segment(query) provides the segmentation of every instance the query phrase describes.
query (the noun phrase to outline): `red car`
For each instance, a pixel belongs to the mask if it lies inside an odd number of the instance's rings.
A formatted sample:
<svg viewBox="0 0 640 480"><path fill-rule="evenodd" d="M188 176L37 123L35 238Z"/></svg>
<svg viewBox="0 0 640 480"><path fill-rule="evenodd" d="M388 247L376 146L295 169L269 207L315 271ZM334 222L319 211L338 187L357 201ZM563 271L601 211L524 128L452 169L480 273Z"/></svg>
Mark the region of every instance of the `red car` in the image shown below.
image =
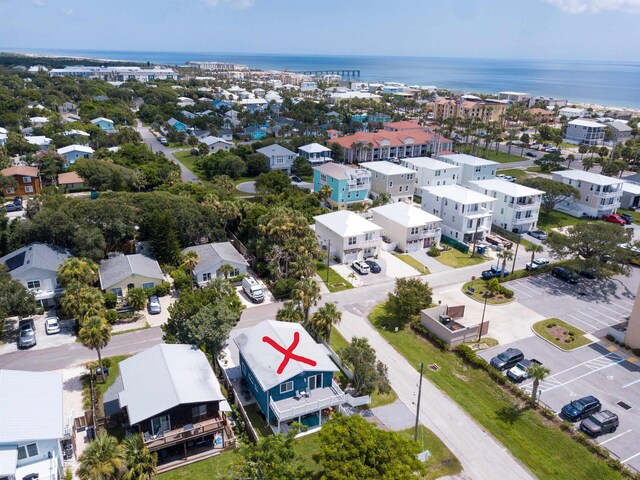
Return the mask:
<svg viewBox="0 0 640 480"><path fill-rule="evenodd" d="M611 214L609 215L603 215L601 218L606 221L611 223L615 223L621 225L626 225L626 222L620 215L616 214Z"/></svg>

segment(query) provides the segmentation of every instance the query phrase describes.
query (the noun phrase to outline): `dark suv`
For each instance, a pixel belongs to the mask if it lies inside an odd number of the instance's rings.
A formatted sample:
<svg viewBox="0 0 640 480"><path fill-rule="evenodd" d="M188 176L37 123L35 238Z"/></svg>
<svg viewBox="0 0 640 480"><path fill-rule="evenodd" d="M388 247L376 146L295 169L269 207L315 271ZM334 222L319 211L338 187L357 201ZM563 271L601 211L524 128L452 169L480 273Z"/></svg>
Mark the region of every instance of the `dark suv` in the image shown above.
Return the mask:
<svg viewBox="0 0 640 480"><path fill-rule="evenodd" d="M595 396L589 396L576 400L575 400L562 407L561 415L573 423L600 411L601 407L600 401Z"/></svg>
<svg viewBox="0 0 640 480"><path fill-rule="evenodd" d="M573 284L578 283L579 279L578 275L570 269L563 267L554 267L551 272L552 275L568 283Z"/></svg>
<svg viewBox="0 0 640 480"><path fill-rule="evenodd" d="M608 410L604 410L594 414L582 421L580 427L584 432L593 437L609 433L615 431L619 425L619 419L617 415Z"/></svg>
<svg viewBox="0 0 640 480"><path fill-rule="evenodd" d="M518 349L513 348L509 348L509 349L492 358L490 362L490 365L499 370L504 370L510 368L514 366L519 362L524 359L523 353Z"/></svg>

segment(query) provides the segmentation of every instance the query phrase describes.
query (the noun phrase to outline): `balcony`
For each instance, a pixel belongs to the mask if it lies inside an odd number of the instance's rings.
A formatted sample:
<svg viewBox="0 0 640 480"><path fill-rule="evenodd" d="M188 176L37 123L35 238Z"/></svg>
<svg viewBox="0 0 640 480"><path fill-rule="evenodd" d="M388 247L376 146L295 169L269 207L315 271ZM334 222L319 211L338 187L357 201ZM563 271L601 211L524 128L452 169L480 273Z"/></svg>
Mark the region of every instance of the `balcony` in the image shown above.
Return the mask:
<svg viewBox="0 0 640 480"><path fill-rule="evenodd" d="M369 180L363 181L351 181L351 180L347 182L347 187L348 191L370 190L371 186L371 184Z"/></svg>
<svg viewBox="0 0 640 480"><path fill-rule="evenodd" d="M199 437L211 433L225 429L226 420L220 417L216 417L198 422L193 424L187 424L175 429L169 430L153 436L149 435L149 431L144 433L144 438L145 444L150 451L158 450L170 446L182 443L195 437Z"/></svg>
<svg viewBox="0 0 640 480"><path fill-rule="evenodd" d="M331 387L327 387L310 390L307 396L292 397L277 401L270 399L270 406L280 422L289 420L313 413L332 407L338 406L346 402L346 398L345 394L334 380Z"/></svg>
<svg viewBox="0 0 640 480"><path fill-rule="evenodd" d="M484 207L480 207L473 210L466 210L464 214L465 217L469 219L475 219L484 217L488 217L492 215L492 210L489 209Z"/></svg>
<svg viewBox="0 0 640 480"><path fill-rule="evenodd" d="M612 191L591 191L590 194L598 197L603 198L619 197L623 194L621 188L620 190Z"/></svg>

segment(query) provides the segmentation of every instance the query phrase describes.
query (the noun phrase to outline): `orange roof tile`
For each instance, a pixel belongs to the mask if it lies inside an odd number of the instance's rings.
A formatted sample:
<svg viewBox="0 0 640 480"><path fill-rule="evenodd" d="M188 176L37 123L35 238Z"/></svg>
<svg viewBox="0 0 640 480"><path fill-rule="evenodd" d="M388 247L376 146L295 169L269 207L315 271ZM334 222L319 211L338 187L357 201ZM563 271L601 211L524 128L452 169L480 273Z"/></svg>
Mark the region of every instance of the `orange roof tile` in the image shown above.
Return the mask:
<svg viewBox="0 0 640 480"><path fill-rule="evenodd" d="M16 166L12 167L6 168L0 171L0 174L4 176L13 176L17 175L22 176L38 177L39 171L37 167L23 166Z"/></svg>
<svg viewBox="0 0 640 480"><path fill-rule="evenodd" d="M398 132L394 131L362 132L358 132L355 134L337 138L331 141L337 143L344 148L350 149L353 143L358 143L365 144L369 143L373 144L374 148L381 147L386 140L388 144L383 146L394 147L412 144L429 144L433 139L435 134L421 129L414 130L406 130ZM439 140L440 143L453 141L446 138L442 137ZM414 139L412 143L405 143L410 138Z"/></svg>

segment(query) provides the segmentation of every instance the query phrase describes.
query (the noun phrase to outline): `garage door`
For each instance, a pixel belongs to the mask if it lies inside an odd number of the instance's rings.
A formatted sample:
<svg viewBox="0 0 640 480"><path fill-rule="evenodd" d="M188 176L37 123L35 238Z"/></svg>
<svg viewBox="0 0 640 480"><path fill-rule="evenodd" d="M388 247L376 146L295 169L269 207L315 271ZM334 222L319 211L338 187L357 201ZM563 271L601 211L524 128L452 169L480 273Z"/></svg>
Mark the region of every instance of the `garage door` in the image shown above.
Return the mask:
<svg viewBox="0 0 640 480"><path fill-rule="evenodd" d="M358 252L354 252L352 253L345 253L343 256L343 263L350 263L358 259Z"/></svg>
<svg viewBox="0 0 640 480"><path fill-rule="evenodd" d="M412 241L407 243L407 252L414 252L420 249L421 243L420 241Z"/></svg>

